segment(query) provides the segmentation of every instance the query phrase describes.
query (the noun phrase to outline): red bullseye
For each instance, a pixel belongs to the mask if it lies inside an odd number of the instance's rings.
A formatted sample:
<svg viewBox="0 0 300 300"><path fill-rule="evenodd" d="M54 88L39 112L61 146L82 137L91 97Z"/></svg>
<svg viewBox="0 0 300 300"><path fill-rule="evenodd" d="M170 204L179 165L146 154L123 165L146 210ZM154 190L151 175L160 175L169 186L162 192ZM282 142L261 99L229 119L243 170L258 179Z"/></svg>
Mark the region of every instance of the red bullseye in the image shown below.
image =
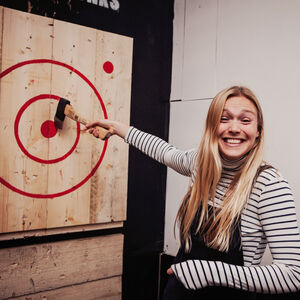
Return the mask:
<svg viewBox="0 0 300 300"><path fill-rule="evenodd" d="M94 175L101 163L104 157L107 147L108 140L105 140L103 146L99 159L93 167L89 174L82 180L78 183L66 190L54 193L44 194L30 193L22 190L14 186L8 182L2 177L0 177L0 183L13 191L25 196L29 197L38 198L52 198L59 197L65 195L74 191L80 187L84 184ZM99 93L95 87L89 79L84 75L73 67L61 62L53 60L47 59L37 59L33 60L29 60L18 63L12 66L0 73L0 78L2 78L13 71L26 65L37 64L52 64L63 67L76 74L91 88L98 99L103 112L104 118L107 119L107 113L102 99ZM77 137L75 143L70 151L66 154L60 158L53 160L46 161L38 158L29 154L21 142L18 133L18 127L21 116L24 111L32 102L43 99L49 98L59 100L60 97L52 95L39 95L27 101L21 108L18 113L16 117L14 129L17 142L22 151L28 156L32 159L38 162L45 163L54 163L64 159L71 154L74 150L79 140L80 126L77 122ZM48 137L51 131L47 131L46 137ZM113 70L113 65L110 63L112 66L111 73Z"/></svg>
<svg viewBox="0 0 300 300"><path fill-rule="evenodd" d="M49 120L48 120L44 122L43 123L41 126L41 131L42 135L46 138L51 138L55 136L57 131L56 130L55 126L53 121Z"/></svg>

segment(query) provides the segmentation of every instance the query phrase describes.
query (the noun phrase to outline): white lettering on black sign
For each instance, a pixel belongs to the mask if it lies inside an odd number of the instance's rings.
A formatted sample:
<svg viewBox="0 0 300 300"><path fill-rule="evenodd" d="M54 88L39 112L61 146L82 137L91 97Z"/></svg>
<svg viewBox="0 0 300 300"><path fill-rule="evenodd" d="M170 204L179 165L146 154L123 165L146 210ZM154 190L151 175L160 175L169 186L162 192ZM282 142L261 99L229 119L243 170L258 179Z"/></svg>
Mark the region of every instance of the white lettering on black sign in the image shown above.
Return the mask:
<svg viewBox="0 0 300 300"><path fill-rule="evenodd" d="M120 6L120 4L118 0L87 0L87 3L89 3L100 6L106 8L111 9L115 11L119 10Z"/></svg>

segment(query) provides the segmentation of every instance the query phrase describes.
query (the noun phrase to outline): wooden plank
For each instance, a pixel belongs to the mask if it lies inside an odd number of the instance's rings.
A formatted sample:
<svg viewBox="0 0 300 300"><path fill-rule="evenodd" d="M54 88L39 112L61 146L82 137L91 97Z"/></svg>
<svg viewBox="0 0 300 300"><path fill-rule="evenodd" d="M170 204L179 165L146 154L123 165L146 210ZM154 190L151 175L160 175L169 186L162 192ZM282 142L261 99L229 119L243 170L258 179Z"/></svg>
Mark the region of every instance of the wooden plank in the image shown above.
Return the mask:
<svg viewBox="0 0 300 300"><path fill-rule="evenodd" d="M125 222L109 222L111 223L92 224L73 226L45 229L41 229L26 231L22 231L11 233L4 233L0 234L0 241L5 241L9 240L26 238L30 237L51 236L49 235L65 234L77 232L80 232L96 230L102 230L106 229L119 228L123 227L124 223Z"/></svg>
<svg viewBox="0 0 300 300"><path fill-rule="evenodd" d="M57 288L110 277L117 276L122 274L122 259L123 237L122 233L113 235L66 241L5 249L0 250L0 299L16 296L19 296Z"/></svg>
<svg viewBox="0 0 300 300"><path fill-rule="evenodd" d="M4 9L1 5L0 7L0 70L2 70L2 47L3 39L2 41L3 33L3 11Z"/></svg>
<svg viewBox="0 0 300 300"><path fill-rule="evenodd" d="M96 73L95 83L101 94L102 99L105 105L109 119L118 120L129 125L130 108L131 80L133 39L115 34L97 31L97 48ZM94 214L91 217L91 222L118 221L126 219L127 181L128 159L128 146L120 139L116 137L112 137L109 141L106 153L102 163L94 179L94 188L92 199L98 199L98 205L93 207ZM94 140L93 161L100 155L101 150ZM97 120L104 117L101 111L94 109L94 114L93 119ZM113 70L110 74L105 71L105 64L111 63Z"/></svg>
<svg viewBox="0 0 300 300"><path fill-rule="evenodd" d="M5 220L7 220L7 208L6 210L7 204L7 193L8 191L3 188L2 184L0 184L0 200L1 198L0 202L0 219L3 221L0 221L0 232L2 231L5 226ZM3 37L2 39L3 33L3 12L4 8L0 6L0 38L1 36L0 43L0 69L2 72L2 59ZM1 117L0 121L0 125L1 131L5 132L5 121ZM0 111L2 111L4 105L0 98ZM3 143L0 138L0 149L2 149L1 146ZM2 177L2 168L0 165L0 173ZM0 95L1 97L1 82L0 84Z"/></svg>
<svg viewBox="0 0 300 300"><path fill-rule="evenodd" d="M117 276L115 277L109 278L81 284L69 286L49 291L42 292L19 297L9 298L7 299L30 300L55 300L59 299L70 300L102 300L106 299L113 300L122 300L122 292L121 288L122 284L122 276Z"/></svg>
<svg viewBox="0 0 300 300"><path fill-rule="evenodd" d="M94 71L96 48L96 30L89 28L65 22L54 20L53 59L60 62L65 63L74 68L93 81L95 76ZM65 191L78 184L90 173L91 169L92 136L86 133L81 133L78 144L74 152L65 159L56 164L49 165L48 193L50 194ZM48 201L48 209L47 228L62 226L85 224L89 223L89 218L90 208L89 204L90 196L90 181L87 182L75 190L75 191ZM70 100L73 107L85 118L91 119L93 111L94 94L91 88L77 73L58 65L52 65L52 71L51 90L53 94ZM59 157L70 150L76 139L76 122L70 119L66 118L63 125L63 129L50 141L50 155L54 157ZM54 117L56 111L57 100L51 113ZM103 141L97 140L99 147L103 147Z"/></svg>
<svg viewBox="0 0 300 300"><path fill-rule="evenodd" d="M44 121L49 119L49 103L45 100L33 102L28 107L24 106L31 99L40 94L49 94L50 88L50 66L36 63L17 67L1 79L0 112L0 126L1 130L0 147L1 154L0 163L0 169L1 179L14 187L10 188L0 184L0 200L1 204L0 219L0 232L23 230L46 227L46 202L34 197L25 197L13 189L28 193L34 193L38 190L42 193L47 192L47 166L31 159L28 155L23 152L17 141L14 129L19 115L19 123L16 127L20 142L30 155L43 159L48 159L48 141L41 135L41 125ZM2 71L18 63L24 63L37 58L51 58L53 20L38 16L28 14L10 9L3 8L3 41L1 57Z"/></svg>

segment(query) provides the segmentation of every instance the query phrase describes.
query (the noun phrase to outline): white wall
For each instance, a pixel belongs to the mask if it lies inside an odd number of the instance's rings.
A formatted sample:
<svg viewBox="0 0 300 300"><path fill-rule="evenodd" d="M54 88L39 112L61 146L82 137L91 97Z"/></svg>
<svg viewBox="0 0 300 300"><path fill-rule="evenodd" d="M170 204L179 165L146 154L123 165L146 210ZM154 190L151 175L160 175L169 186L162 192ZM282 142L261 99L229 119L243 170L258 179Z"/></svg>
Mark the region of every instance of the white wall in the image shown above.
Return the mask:
<svg viewBox="0 0 300 300"><path fill-rule="evenodd" d="M293 190L297 207L298 221L300 214L300 180L297 174L300 167L300 142L299 138L300 100L300 0L175 0L174 39L170 126L169 142L181 149L186 149L198 146L204 126L205 118L209 104L217 92L224 88L235 84L244 85L252 89L259 98L264 111L266 130L266 146L265 159L280 170L289 182ZM187 189L188 179L176 174L172 170L168 170L165 227L165 252L172 255L176 254L179 244L174 238L173 231L175 217L180 203ZM270 258L267 253L264 258L264 262L268 262Z"/></svg>

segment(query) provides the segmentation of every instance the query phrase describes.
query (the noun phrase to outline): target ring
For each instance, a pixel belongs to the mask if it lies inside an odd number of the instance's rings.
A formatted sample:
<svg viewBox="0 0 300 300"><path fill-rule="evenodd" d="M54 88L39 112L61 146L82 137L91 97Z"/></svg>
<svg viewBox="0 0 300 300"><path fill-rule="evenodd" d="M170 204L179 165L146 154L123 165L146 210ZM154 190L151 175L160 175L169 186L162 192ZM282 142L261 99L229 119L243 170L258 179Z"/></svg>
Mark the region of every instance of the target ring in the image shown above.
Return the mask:
<svg viewBox="0 0 300 300"><path fill-rule="evenodd" d="M88 175L81 181L70 188L60 192L55 193L45 194L30 193L22 190L14 186L1 177L0 178L0 183L13 191L25 196L29 197L40 198L54 198L59 197L65 195L74 191L80 187L84 184L94 175L101 163L104 157L107 147L108 141L105 139L102 151L99 158L97 162ZM107 119L107 114L105 106L103 101L99 93L95 87L89 79L79 71L73 67L62 62L48 59L37 59L33 60L29 60L18 63L8 68L0 73L0 79L4 77L13 71L26 65L35 64L45 64L45 63L57 65L67 69L73 72L78 75L81 79L85 81L93 91L99 101L105 119ZM20 119L24 111L30 104L34 102L42 99L49 98L59 100L60 97L53 95L46 95L42 94L32 98L25 103L21 108L17 114L14 126L15 137L20 148L27 156L36 161L40 163L55 163L64 159L70 155L75 149L79 139L78 128L80 133L80 126L77 122L77 136L74 144L70 150L64 155L62 157L51 160L44 160L34 156L29 153L22 144L18 134L18 127Z"/></svg>
<svg viewBox="0 0 300 300"><path fill-rule="evenodd" d="M14 129L15 137L18 145L24 154L26 155L33 160L37 162L47 164L56 163L65 159L74 151L79 141L80 133L80 125L77 121L77 135L74 143L70 150L65 154L58 158L53 159L49 160L42 159L33 155L28 152L22 143L19 136L19 131L18 129L20 120L24 112L28 107L30 105L38 100L47 99L51 98L59 101L60 97L59 96L44 94L42 94L32 98L23 104L23 105L18 112L15 120ZM43 131L43 126L48 125L49 119L42 124L42 129ZM50 137L53 133L49 135Z"/></svg>

